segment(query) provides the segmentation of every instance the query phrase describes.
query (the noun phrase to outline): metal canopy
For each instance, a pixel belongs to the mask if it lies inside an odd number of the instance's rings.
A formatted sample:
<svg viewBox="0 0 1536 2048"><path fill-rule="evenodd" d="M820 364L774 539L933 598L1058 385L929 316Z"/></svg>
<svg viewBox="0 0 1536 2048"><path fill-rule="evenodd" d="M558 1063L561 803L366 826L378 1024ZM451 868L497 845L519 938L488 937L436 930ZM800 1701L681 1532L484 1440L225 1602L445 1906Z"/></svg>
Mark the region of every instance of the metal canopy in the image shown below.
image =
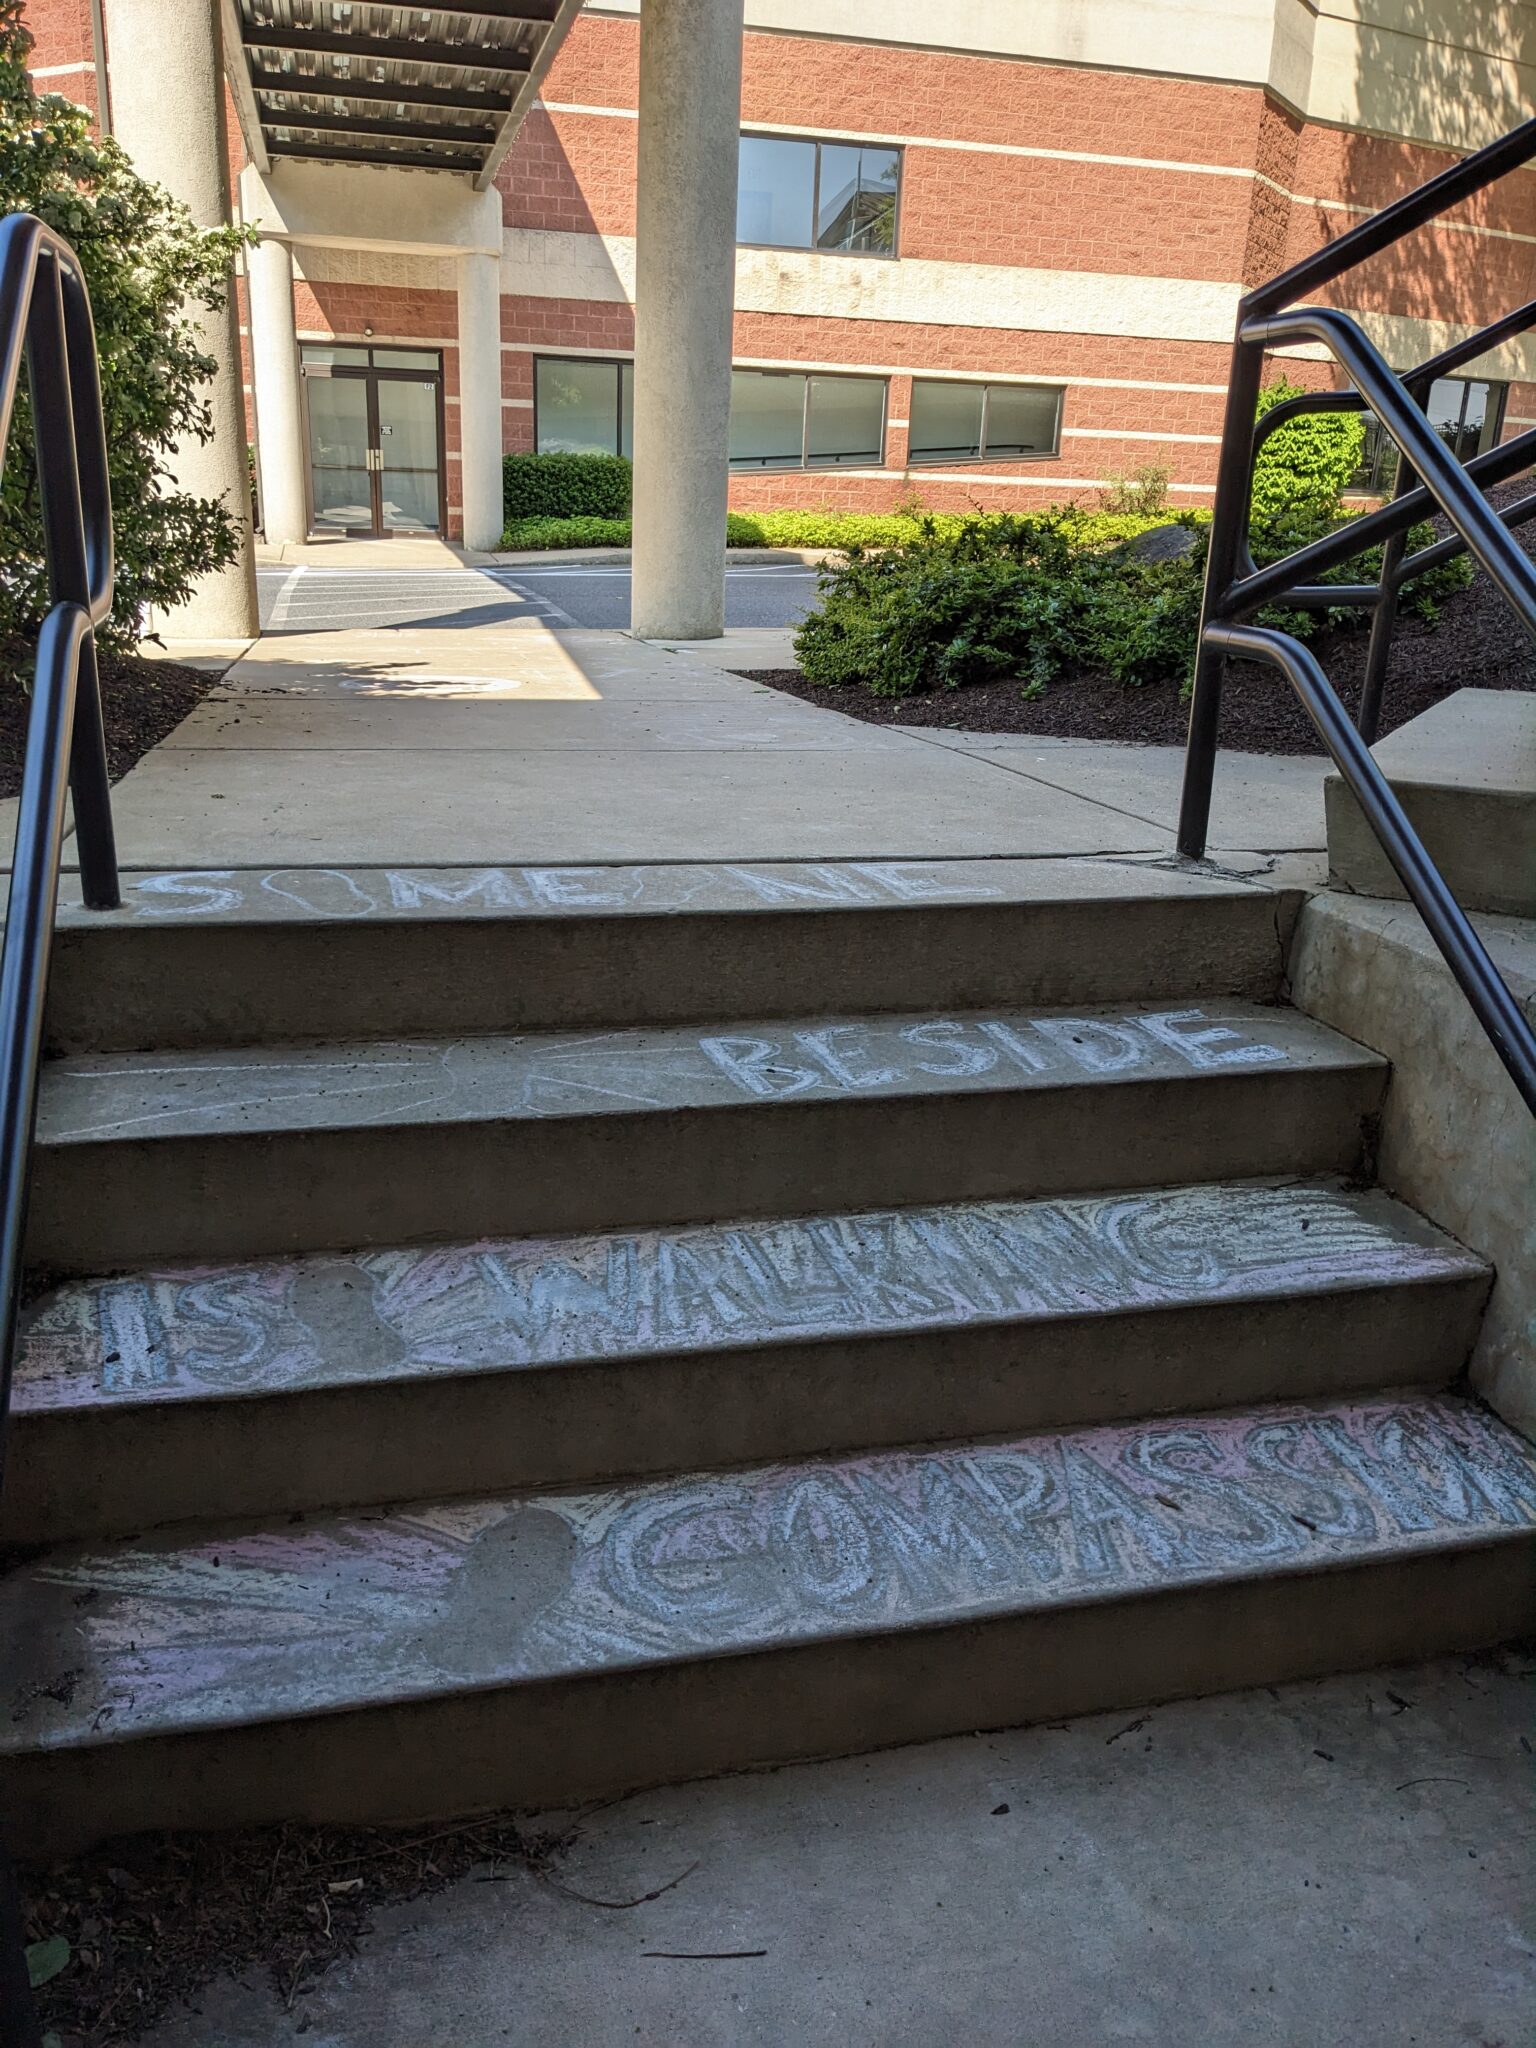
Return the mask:
<svg viewBox="0 0 1536 2048"><path fill-rule="evenodd" d="M470 176L480 188L489 184L581 0L472 0L472 4L400 6L376 0L225 0L227 57L252 156L261 168L285 157L442 170Z"/></svg>

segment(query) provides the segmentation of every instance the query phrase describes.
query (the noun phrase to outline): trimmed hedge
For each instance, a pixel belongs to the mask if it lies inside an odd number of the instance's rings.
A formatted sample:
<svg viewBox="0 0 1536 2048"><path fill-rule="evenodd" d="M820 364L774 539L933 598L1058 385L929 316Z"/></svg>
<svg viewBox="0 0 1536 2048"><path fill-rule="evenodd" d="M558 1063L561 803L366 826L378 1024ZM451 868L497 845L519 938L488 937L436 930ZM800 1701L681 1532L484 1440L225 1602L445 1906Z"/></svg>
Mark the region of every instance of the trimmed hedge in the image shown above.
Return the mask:
<svg viewBox="0 0 1536 2048"><path fill-rule="evenodd" d="M911 543L928 531L944 539L989 521L974 514L844 514L787 510L727 514L727 545L733 547L821 548L890 547ZM509 517L501 546L520 551L631 545L631 521L622 517ZM1137 515L1070 511L1059 516L1074 545L1091 549L1116 545L1154 527L1171 523L1170 515ZM1177 514L1180 524L1208 521L1208 510Z"/></svg>
<svg viewBox="0 0 1536 2048"><path fill-rule="evenodd" d="M628 458L604 454L547 453L506 455L503 459L504 516L509 524L528 520L555 521L585 517L627 520L631 508L632 468ZM532 542L521 545L561 544Z"/></svg>

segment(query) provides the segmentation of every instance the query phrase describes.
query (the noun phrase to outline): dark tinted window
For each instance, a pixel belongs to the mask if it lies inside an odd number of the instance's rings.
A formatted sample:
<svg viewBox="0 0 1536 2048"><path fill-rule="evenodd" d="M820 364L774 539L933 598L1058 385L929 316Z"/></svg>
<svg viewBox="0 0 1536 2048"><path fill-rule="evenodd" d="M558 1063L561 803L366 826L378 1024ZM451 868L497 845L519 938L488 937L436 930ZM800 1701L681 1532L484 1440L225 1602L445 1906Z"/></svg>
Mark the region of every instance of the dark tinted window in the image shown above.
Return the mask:
<svg viewBox="0 0 1536 2048"><path fill-rule="evenodd" d="M1459 461L1464 462L1496 444L1507 386L1485 380L1447 378L1434 381L1426 407L1426 416ZM1396 446L1371 414L1367 413L1361 465L1352 482L1354 488L1376 495L1389 495L1394 488L1398 459Z"/></svg>
<svg viewBox="0 0 1536 2048"><path fill-rule="evenodd" d="M883 379L742 370L733 372L729 443L731 465L746 468L810 467L882 461L886 385Z"/></svg>
<svg viewBox="0 0 1536 2048"><path fill-rule="evenodd" d="M816 245L820 248L889 255L894 253L900 152L886 148L823 144L820 149Z"/></svg>
<svg viewBox="0 0 1536 2048"><path fill-rule="evenodd" d="M632 407L632 365L625 363L587 359L538 358L535 368L536 441L537 452L608 453L629 454Z"/></svg>
<svg viewBox="0 0 1536 2048"><path fill-rule="evenodd" d="M740 243L792 248L816 248L853 253L895 255L901 151L892 148L744 134L741 138L738 177L737 239Z"/></svg>
<svg viewBox="0 0 1536 2048"><path fill-rule="evenodd" d="M1004 459L1055 453L1058 441L1061 394L1059 388L1033 385L960 383L920 379L913 382L909 437L910 462L954 462L987 458Z"/></svg>

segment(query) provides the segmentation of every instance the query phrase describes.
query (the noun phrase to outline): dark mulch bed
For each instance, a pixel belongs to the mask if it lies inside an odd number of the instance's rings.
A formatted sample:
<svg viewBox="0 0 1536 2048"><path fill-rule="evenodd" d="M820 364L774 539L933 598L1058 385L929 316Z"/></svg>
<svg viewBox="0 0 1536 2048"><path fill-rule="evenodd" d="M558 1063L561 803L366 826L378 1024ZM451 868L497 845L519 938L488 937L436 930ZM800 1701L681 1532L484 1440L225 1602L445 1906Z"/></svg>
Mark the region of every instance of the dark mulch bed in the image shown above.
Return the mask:
<svg viewBox="0 0 1536 2048"><path fill-rule="evenodd" d="M99 661L110 776L114 782L122 778L148 750L168 736L212 688L218 677L173 662L102 654ZM0 683L0 797L14 796L19 790L31 698L29 692L14 682ZM30 659L6 660L14 650L0 650L0 664L30 675Z"/></svg>
<svg viewBox="0 0 1536 2048"><path fill-rule="evenodd" d="M506 1815L416 1828L348 1828L297 1825L210 1836L142 1837L114 1844L54 1871L21 1875L30 1956L49 1942L61 1967L36 1993L42 2022L65 2048L117 2048L189 2004L218 1975L265 1971L303 2034L303 1996L327 1968L356 1952L379 1907L436 1892L476 1871L489 1883L510 1872L527 1873L573 1901L614 1911L645 1904L646 1898L597 1899L575 1888L561 1874L562 1857L579 1836L590 1809L562 1827L534 1826ZM684 1871L648 1897L673 1888L692 1872Z"/></svg>
<svg viewBox="0 0 1536 2048"><path fill-rule="evenodd" d="M1063 674L1036 698L1026 699L1013 679L893 700L856 688L826 689L809 683L798 669L740 672L800 698L871 723L1178 745L1186 740L1187 707L1175 686L1126 687L1089 673ZM1479 570L1472 584L1446 602L1436 625L1405 615L1397 625L1383 703L1383 736L1460 688L1536 690L1536 648L1486 575ZM1289 685L1273 671L1247 663L1232 663L1223 693L1221 743L1228 748L1271 754L1319 754L1322 750L1315 730ZM1359 702L1367 642L1366 632L1327 633L1311 644L1351 715ZM1527 551L1536 552L1536 521L1521 533Z"/></svg>

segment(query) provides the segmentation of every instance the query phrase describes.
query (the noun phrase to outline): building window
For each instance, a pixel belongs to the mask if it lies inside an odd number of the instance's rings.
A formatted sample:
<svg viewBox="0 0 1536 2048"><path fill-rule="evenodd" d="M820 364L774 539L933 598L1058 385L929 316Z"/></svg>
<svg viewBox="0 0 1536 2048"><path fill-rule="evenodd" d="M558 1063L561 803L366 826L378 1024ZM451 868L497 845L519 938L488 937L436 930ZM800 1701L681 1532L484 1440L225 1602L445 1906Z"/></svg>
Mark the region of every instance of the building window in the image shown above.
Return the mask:
<svg viewBox="0 0 1536 2048"><path fill-rule="evenodd" d="M895 255L901 152L894 148L743 134L739 144L737 242L768 247L815 249L884 256Z"/></svg>
<svg viewBox="0 0 1536 2048"><path fill-rule="evenodd" d="M751 469L828 467L854 463L878 465L883 460L886 387L884 379L752 370L733 371L728 452L732 467Z"/></svg>
<svg viewBox="0 0 1536 2048"><path fill-rule="evenodd" d="M630 454L633 412L633 367L632 362L539 357L535 362L535 446L538 452Z"/></svg>
<svg viewBox="0 0 1536 2048"><path fill-rule="evenodd" d="M1058 450L1062 393L1060 387L1014 384L955 383L918 379L913 382L909 437L910 463L953 463L989 458L994 460L1053 455Z"/></svg>
<svg viewBox="0 0 1536 2048"><path fill-rule="evenodd" d="M1458 460L1464 462L1496 444L1502 421L1508 385L1484 380L1442 378L1432 383L1426 408L1427 417ZM1396 446L1377 420L1367 412L1361 463L1350 488L1374 495L1387 496L1393 492L1398 462Z"/></svg>

